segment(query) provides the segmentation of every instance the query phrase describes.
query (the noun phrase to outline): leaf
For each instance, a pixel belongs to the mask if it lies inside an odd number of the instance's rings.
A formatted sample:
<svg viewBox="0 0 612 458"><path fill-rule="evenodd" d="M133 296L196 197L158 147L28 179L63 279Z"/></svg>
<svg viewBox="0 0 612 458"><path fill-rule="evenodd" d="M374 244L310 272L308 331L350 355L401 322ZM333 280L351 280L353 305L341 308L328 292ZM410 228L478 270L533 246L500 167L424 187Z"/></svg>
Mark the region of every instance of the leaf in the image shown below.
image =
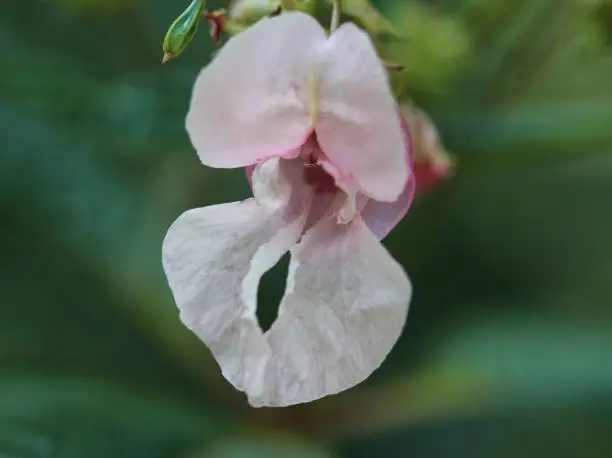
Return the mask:
<svg viewBox="0 0 612 458"><path fill-rule="evenodd" d="M602 266L608 266L612 250L608 242L612 227L612 214L607 210L612 189L609 178L612 168L612 152L604 151L587 154L554 165L549 162L535 163L528 169L523 167L490 169L484 174L485 167L465 175L457 185L456 218L450 229L462 230L461 242L466 248L454 247L462 253L464 263L485 266L486 271L465 273L471 276L470 283L475 289L489 278L498 278L506 291L521 289L522 294L533 291L540 295L546 291L571 291L572 287L578 286Z"/></svg>
<svg viewBox="0 0 612 458"><path fill-rule="evenodd" d="M540 0L508 2L486 2L479 0L466 1L460 12L461 17L466 21L478 47L469 69L459 78L454 93L457 101L488 107L516 106L526 102L532 102L544 94L548 94L548 100L557 100L582 94L591 96L594 92L609 94L611 69L603 64L606 59L606 53L597 37L597 26L593 16L598 2L581 2L570 0ZM567 81L577 82L569 87Z"/></svg>
<svg viewBox="0 0 612 458"><path fill-rule="evenodd" d="M332 458L332 455L322 447L317 447L299 440L272 435L265 440L261 440L233 438L231 442L218 444L210 449L204 454L196 456L192 458Z"/></svg>
<svg viewBox="0 0 612 458"><path fill-rule="evenodd" d="M394 71L390 74L396 94L401 96L408 92L407 96L412 97L418 94L436 95L445 94L451 86L447 83L466 66L472 51L472 44L468 30L462 22L438 10L416 2L398 2L392 4L391 14L402 27L403 40L394 40L385 45L381 45L383 58L400 63L405 67L401 72Z"/></svg>
<svg viewBox="0 0 612 458"><path fill-rule="evenodd" d="M586 458L607 458L612 451L612 441L609 434L609 419L612 409L609 403L600 403L582 408L565 408L542 412L536 408L517 415L507 414L476 418L456 417L434 422L428 422L405 429L394 428L373 436L361 436L356 439L344 441L337 448L340 456L348 458L377 458L381 456L403 457L408 456L423 456L439 458L512 458L519 456L527 457Z"/></svg>
<svg viewBox="0 0 612 458"><path fill-rule="evenodd" d="M76 458L85 457L146 458L180 456L227 431L226 421L218 417L214 418L189 404L158 393L147 392L146 387L137 390L118 387L105 382L81 378L60 377L56 378L2 374L0 381L0 456L29 458L48 457Z"/></svg>
<svg viewBox="0 0 612 458"><path fill-rule="evenodd" d="M353 395L352 401L345 404L345 421L333 425L328 433L334 436L351 437L397 427L410 428L426 422L446 423L458 418L488 418L500 416L519 416L531 411L544 412L583 406L601 399L612 399L612 367L608 362L612 349L612 338L606 326L598 326L585 320L551 319L542 314L528 313L519 314L499 313L488 318L473 314L463 319L460 325L437 341L427 359L418 370L368 390L364 389L361 397ZM512 303L486 304L498 310L514 308Z"/></svg>

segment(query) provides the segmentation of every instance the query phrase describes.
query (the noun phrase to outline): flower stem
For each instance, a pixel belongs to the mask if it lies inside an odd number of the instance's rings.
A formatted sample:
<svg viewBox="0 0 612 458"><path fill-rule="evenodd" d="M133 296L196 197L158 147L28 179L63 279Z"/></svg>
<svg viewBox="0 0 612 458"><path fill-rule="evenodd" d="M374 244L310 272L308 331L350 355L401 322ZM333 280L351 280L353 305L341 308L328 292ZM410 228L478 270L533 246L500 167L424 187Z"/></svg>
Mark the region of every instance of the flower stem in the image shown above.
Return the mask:
<svg viewBox="0 0 612 458"><path fill-rule="evenodd" d="M333 0L332 14L330 28L331 33L334 33L337 29L339 25L340 19L340 0Z"/></svg>
<svg viewBox="0 0 612 458"><path fill-rule="evenodd" d="M291 11L296 9L296 7L295 0L280 0L280 5L283 11Z"/></svg>

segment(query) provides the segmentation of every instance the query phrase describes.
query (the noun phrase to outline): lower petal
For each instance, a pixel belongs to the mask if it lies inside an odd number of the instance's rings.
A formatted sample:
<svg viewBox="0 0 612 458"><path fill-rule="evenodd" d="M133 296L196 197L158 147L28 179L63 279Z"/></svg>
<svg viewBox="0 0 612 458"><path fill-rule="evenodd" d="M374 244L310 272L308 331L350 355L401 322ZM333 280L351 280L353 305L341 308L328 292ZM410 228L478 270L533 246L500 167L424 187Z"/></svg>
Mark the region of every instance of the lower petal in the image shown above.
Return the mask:
<svg viewBox="0 0 612 458"><path fill-rule="evenodd" d="M401 334L407 314L412 291L410 282L401 265L395 261L359 217L345 225L336 224L335 218L324 217L304 235L300 243L290 251L292 256L286 291L279 310L279 316L266 335L271 355L263 377L264 392L260 394L249 393L249 402L255 406L283 406L312 401L347 389L363 381L380 366Z"/></svg>
<svg viewBox="0 0 612 458"><path fill-rule="evenodd" d="M170 228L163 243L163 265L183 322L208 346L221 368L226 379L238 389L254 395L264 392L263 379L265 369L271 356L271 350L260 328L255 315L257 290L260 279L301 236L312 194L307 186L293 186L291 181L297 173L292 162L275 159L261 165L253 176L256 199L206 207L188 211L179 217Z"/></svg>

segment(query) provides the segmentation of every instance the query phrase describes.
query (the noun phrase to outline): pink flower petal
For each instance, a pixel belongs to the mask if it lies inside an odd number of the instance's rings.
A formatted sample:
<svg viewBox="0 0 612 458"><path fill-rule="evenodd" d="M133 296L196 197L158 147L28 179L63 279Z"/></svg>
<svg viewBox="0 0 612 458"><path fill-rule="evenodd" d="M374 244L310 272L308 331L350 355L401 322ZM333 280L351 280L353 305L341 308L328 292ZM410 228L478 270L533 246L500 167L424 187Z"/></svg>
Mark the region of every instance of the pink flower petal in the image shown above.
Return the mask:
<svg viewBox="0 0 612 458"><path fill-rule="evenodd" d="M263 375L271 356L271 351L255 317L257 291L259 280L301 236L308 211L312 191L307 185L300 186L301 166L294 161L283 161L273 159L259 166L253 175L255 199L190 210L179 217L170 228L163 243L163 265L183 322L208 346L219 365L225 378L234 386L252 396L264 394Z"/></svg>
<svg viewBox="0 0 612 458"><path fill-rule="evenodd" d="M414 199L416 189L418 185L418 178L416 177L415 168L412 157L412 139L408 124L402 115L401 120L402 124L405 148L405 153L409 164L412 171L404 188L398 199L392 203L369 200L361 213L363 220L377 237L381 240L385 238L388 234L406 215Z"/></svg>
<svg viewBox="0 0 612 458"><path fill-rule="evenodd" d="M406 215L414 199L416 189L421 185L418 181L417 173L422 169L416 169L412 159L413 146L410 128L404 117L400 115L400 121L402 130L405 159L409 165L408 178L401 194L394 202L383 202L370 199L362 210L361 215L365 223L380 240L384 239L388 234ZM333 193L321 193L314 196L312 214L308 219L307 228L316 222L327 209L333 197ZM250 185L251 177L256 166L247 166L245 172Z"/></svg>
<svg viewBox="0 0 612 458"><path fill-rule="evenodd" d="M202 162L210 167L231 168L245 166L300 147L312 130L308 88L311 79L317 50L325 44L327 38L324 30L314 18L302 13L286 13L278 17L263 19L227 42L209 65L204 68L196 81L186 122L186 126L192 142Z"/></svg>
<svg viewBox="0 0 612 458"><path fill-rule="evenodd" d="M302 241L290 251L292 255L286 291L279 310L279 316L266 335L271 351L270 361L264 372L263 379L264 392L259 395L249 395L249 402L255 406L284 406L312 401L347 389L363 381L381 365L401 334L407 315L411 292L411 284L403 269L390 255L359 217L345 225L340 225L328 214L303 236Z"/></svg>
<svg viewBox="0 0 612 458"><path fill-rule="evenodd" d="M363 194L375 200L393 202L399 197L405 187L408 171L401 125L397 115L397 105L389 84L386 70L380 60L368 35L352 23L346 23L333 34L318 55L317 67L318 71L317 89L318 101L318 116L315 128L319 144L329 159L347 179L355 181Z"/></svg>

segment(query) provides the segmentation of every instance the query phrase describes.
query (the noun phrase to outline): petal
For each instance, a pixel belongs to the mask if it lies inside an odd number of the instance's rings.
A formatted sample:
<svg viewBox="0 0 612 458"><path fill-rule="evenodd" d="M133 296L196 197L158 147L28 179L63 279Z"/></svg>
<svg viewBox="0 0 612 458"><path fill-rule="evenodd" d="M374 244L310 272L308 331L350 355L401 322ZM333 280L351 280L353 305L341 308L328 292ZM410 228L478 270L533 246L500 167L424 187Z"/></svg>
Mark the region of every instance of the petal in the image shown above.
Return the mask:
<svg viewBox="0 0 612 458"><path fill-rule="evenodd" d="M413 201L416 190L418 177L412 159L412 133L404 117L401 117L401 121L404 135L405 143L407 145L405 153L409 164L412 171L404 188L398 199L393 202L382 202L373 200L369 200L363 209L361 213L363 220L374 234L381 240L385 238L388 234L404 217L407 213Z"/></svg>
<svg viewBox="0 0 612 458"><path fill-rule="evenodd" d="M327 211L337 196L337 190L333 182L333 178L330 178L329 183L325 182L321 182L318 170L314 172L317 174L314 183L310 183L314 186L314 193L308 217L304 229L308 229L318 222ZM257 166L254 165L245 167L245 174L251 188L253 187L252 176ZM304 177L308 183L308 173L315 169L304 168Z"/></svg>
<svg viewBox="0 0 612 458"><path fill-rule="evenodd" d="M369 200L362 211L361 216L366 224L379 240L384 239L389 233L406 215L414 199L416 181L412 177L406 185L402 193L395 202L384 202Z"/></svg>
<svg viewBox="0 0 612 458"><path fill-rule="evenodd" d="M253 177L256 199L201 208L188 211L178 218L170 228L163 243L163 265L183 322L208 346L221 368L226 379L240 390L255 394L263 392L263 375L271 352L256 319L256 297L259 280L300 237L307 214L311 193L309 187L292 185L301 175L301 164L297 161L281 161L274 159L259 166Z"/></svg>
<svg viewBox="0 0 612 458"><path fill-rule="evenodd" d="M395 100L391 92L386 72L368 35L353 24L347 23L342 26L330 38L317 58L318 80L316 85L318 97L318 121L315 127L319 144L327 156L343 174L355 180L364 194L376 200L392 202L396 200L404 188L409 171L405 153L405 145Z"/></svg>
<svg viewBox="0 0 612 458"><path fill-rule="evenodd" d="M190 108L186 122L187 130L202 162L208 166L226 168L245 166L276 155L289 154L301 145L312 130L311 119L308 108L308 86L311 79L314 52L326 39L325 32L315 19L303 13L286 13L274 18L266 18L228 41L211 63L202 70L195 84Z"/></svg>
<svg viewBox="0 0 612 458"><path fill-rule="evenodd" d="M279 308L279 316L266 335L272 354L264 376L265 390L261 396L249 395L249 402L255 406L283 406L312 401L347 389L365 380L384 360L401 334L407 314L411 291L411 284L403 269L377 240L375 236L359 218L346 225L336 224L335 219L326 217L305 234L300 244L293 248L286 293Z"/></svg>

